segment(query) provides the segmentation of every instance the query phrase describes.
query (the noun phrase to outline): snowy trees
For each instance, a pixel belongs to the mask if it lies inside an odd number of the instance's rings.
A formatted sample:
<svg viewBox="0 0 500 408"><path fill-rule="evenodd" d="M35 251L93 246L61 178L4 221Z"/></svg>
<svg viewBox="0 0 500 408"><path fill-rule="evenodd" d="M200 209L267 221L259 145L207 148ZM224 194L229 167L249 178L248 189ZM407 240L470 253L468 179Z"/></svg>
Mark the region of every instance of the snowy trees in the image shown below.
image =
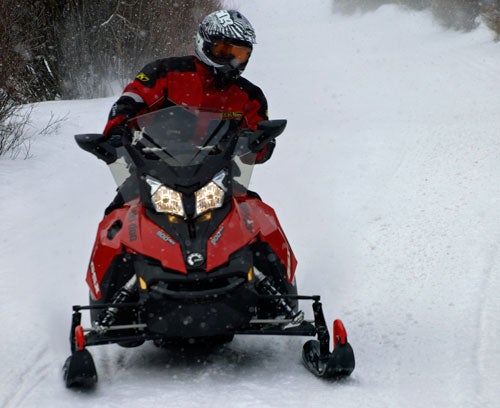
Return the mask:
<svg viewBox="0 0 500 408"><path fill-rule="evenodd" d="M109 95L120 90L148 60L162 56L192 53L195 29L205 15L221 6L218 0L152 0L145 2L138 0L72 0L63 2L58 0L21 0L8 4L4 1L0 7L0 100L0 156L18 145L28 117L16 122L9 121L17 111L18 104L61 98L65 99L90 98Z"/></svg>
<svg viewBox="0 0 500 408"><path fill-rule="evenodd" d="M0 56L0 88L2 92L2 101L5 100L5 95L17 102L24 102L48 99L53 99L58 93L54 78L48 69L53 59L53 48L48 47L52 42L48 33L53 27L45 26L47 21L43 12L44 8L40 6L40 2L19 1L8 7L4 3L0 9Z"/></svg>
<svg viewBox="0 0 500 408"><path fill-rule="evenodd" d="M500 0L481 0L481 13L483 20L487 25L497 33L497 40L500 40Z"/></svg>
<svg viewBox="0 0 500 408"><path fill-rule="evenodd" d="M500 0L333 0L334 9L344 12L350 13L360 9L370 10L375 9L384 4L397 4L419 10L424 9L430 9L436 18L446 26L451 28L458 29L470 30L476 27L479 16L492 30L496 31L500 40Z"/></svg>
<svg viewBox="0 0 500 408"><path fill-rule="evenodd" d="M175 0L152 0L146 3L139 0L104 0L100 1L74 0L63 2L52 0L33 1L21 0L10 6L2 5L0 9L0 35L2 39L0 46L0 88L17 102L29 102L53 99L57 97L67 98L94 97L110 94L109 84L113 81L127 81L148 59L179 53L186 53L192 50L193 36L196 26L203 16L221 6L218 1L189 0L180 2Z"/></svg>
<svg viewBox="0 0 500 408"><path fill-rule="evenodd" d="M61 39L60 67L63 71L61 89L63 96L71 98L84 97L88 98L105 95L121 90L125 82L129 82L148 60L164 56L193 53L195 31L198 23L207 14L220 6L217 1L191 0L187 1L165 0L153 0L146 3L139 0L96 2L85 0L73 0L73 7L65 7Z"/></svg>

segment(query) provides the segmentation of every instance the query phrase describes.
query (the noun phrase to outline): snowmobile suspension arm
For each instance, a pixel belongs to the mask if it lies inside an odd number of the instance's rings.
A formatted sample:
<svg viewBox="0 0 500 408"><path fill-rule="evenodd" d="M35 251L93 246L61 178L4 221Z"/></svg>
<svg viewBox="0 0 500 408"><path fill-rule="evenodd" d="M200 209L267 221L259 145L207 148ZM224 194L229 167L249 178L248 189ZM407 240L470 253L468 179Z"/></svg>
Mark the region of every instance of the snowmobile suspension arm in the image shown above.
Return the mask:
<svg viewBox="0 0 500 408"><path fill-rule="evenodd" d="M313 302L312 306L313 310L314 318L314 325L315 333L312 334L317 335L320 346L320 351L321 355L329 355L330 353L329 349L330 337L326 323L319 295L312 296L294 295L281 295L277 296L269 295L261 295L261 297L272 299L283 298L293 299L298 300L312 300Z"/></svg>
<svg viewBox="0 0 500 408"><path fill-rule="evenodd" d="M324 316L320 296L286 295L260 295L261 298L272 299L276 299L313 300L313 305L314 321L305 321L298 325L291 325L291 327L283 327L282 324L293 323L291 319L281 320L271 319L263 321L256 320L250 321L250 325L257 325L257 328L248 328L236 331L235 334L245 334L303 336L317 336L320 346L320 351L321 355L329 355L329 347L330 337ZM81 324L81 310L100 309L105 309L109 307L123 308L132 307L140 307L139 303L107 303L99 305L91 305L83 306L77 305L73 306L72 328L70 339L72 350L75 348L73 335L75 328ZM115 336L108 337L104 332L99 333L99 330L87 329L88 336L87 341L87 345L94 345L114 342ZM141 334L131 335L129 339L153 339L161 336L146 332ZM106 329L113 331L123 329L132 328L140 330L144 330L145 326L141 324L127 327L111 326Z"/></svg>

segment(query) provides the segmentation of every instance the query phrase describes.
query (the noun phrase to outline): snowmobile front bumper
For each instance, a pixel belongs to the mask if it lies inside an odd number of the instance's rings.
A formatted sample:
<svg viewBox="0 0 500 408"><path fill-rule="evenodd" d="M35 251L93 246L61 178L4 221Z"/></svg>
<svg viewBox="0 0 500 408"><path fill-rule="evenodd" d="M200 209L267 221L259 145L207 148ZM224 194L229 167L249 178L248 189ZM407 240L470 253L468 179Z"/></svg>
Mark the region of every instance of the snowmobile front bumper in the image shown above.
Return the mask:
<svg viewBox="0 0 500 408"><path fill-rule="evenodd" d="M328 378L346 376L350 375L355 366L354 354L350 345L347 341L347 334L341 320L335 320L333 333L334 337L334 348L330 353L330 336L324 316L320 296L283 295L274 296L270 295L259 295L263 298L270 299L312 300L314 319L298 322L291 319L252 319L247 326L232 331L230 335L268 335L317 337L307 342L303 346L302 357L305 367L318 377ZM93 385L97 380L97 373L91 356L86 347L113 343L139 345L146 341L161 341L165 338L164 334L150 331L145 323L99 327L84 329L81 325L81 310L105 309L109 307L118 308L141 308L139 303L118 303L83 306L75 305L73 311L70 340L72 354L67 360L64 367L64 377L67 387Z"/></svg>

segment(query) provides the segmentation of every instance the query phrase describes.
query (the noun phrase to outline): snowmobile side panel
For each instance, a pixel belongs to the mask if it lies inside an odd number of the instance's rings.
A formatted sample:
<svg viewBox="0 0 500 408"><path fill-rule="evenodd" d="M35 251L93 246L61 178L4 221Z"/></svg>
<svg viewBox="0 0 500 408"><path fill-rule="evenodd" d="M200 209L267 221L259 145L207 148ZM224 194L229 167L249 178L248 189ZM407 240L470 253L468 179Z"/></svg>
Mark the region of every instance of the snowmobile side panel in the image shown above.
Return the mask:
<svg viewBox="0 0 500 408"><path fill-rule="evenodd" d="M122 229L122 219L125 217L128 207L125 207L113 212L102 220L99 224L93 249L87 272L86 281L90 289L91 294L94 299L100 299L102 295L101 290L101 283L114 257L122 251L121 242L116 237Z"/></svg>
<svg viewBox="0 0 500 408"><path fill-rule="evenodd" d="M249 243L256 239L257 232L251 228L252 222L234 199L232 203L233 209L209 238L207 244L207 256L206 267L207 271L211 271L225 264L229 261L230 256Z"/></svg>
<svg viewBox="0 0 500 408"><path fill-rule="evenodd" d="M159 260L164 268L178 271L183 273L187 273L186 267L180 244L176 240L147 217L145 209L141 204L131 206L127 214L127 219L124 225L126 232L122 239L122 243L128 248L147 257Z"/></svg>
<svg viewBox="0 0 500 408"><path fill-rule="evenodd" d="M97 235L87 273L86 281L94 299L98 300L102 297L101 288L101 283L113 260L116 256L123 252L124 248L129 252L142 254L160 261L165 268L176 270L183 273L187 272L180 245L168 234L146 217L144 207L136 200L121 208L115 210L105 217L99 225Z"/></svg>
<svg viewBox="0 0 500 408"><path fill-rule="evenodd" d="M243 196L233 200L234 211L231 211L209 239L207 251L207 270L209 271L218 267L227 262L231 254L240 248L253 242L257 239L268 243L285 267L287 282L291 283L294 277L297 261L289 243L273 209L257 198Z"/></svg>
<svg viewBox="0 0 500 408"><path fill-rule="evenodd" d="M251 218L259 232L259 239L264 242L268 243L279 258L284 266L288 283L292 283L294 278L297 265L297 261L292 249L280 224L277 216L275 212L271 207L260 200L255 198L246 198L245 202L249 209L251 214Z"/></svg>

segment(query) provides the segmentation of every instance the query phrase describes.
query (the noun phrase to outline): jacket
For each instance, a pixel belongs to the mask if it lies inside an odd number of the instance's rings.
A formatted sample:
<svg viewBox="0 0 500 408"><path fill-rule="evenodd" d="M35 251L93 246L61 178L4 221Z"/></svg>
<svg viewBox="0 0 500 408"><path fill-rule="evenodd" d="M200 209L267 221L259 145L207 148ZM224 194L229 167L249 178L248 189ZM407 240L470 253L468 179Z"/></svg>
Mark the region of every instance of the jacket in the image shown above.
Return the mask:
<svg viewBox="0 0 500 408"><path fill-rule="evenodd" d="M244 126L255 131L258 122L268 119L266 99L261 89L242 77L230 84L221 86L207 66L202 63L194 56L164 58L157 60L145 66L132 82L126 86L121 96L113 106L103 133L107 136L109 131L115 126L123 125L126 120L141 114L175 105L187 105L219 109L227 113L229 117L242 118ZM265 147L257 156L257 163L261 163L270 158L274 145L274 141Z"/></svg>

